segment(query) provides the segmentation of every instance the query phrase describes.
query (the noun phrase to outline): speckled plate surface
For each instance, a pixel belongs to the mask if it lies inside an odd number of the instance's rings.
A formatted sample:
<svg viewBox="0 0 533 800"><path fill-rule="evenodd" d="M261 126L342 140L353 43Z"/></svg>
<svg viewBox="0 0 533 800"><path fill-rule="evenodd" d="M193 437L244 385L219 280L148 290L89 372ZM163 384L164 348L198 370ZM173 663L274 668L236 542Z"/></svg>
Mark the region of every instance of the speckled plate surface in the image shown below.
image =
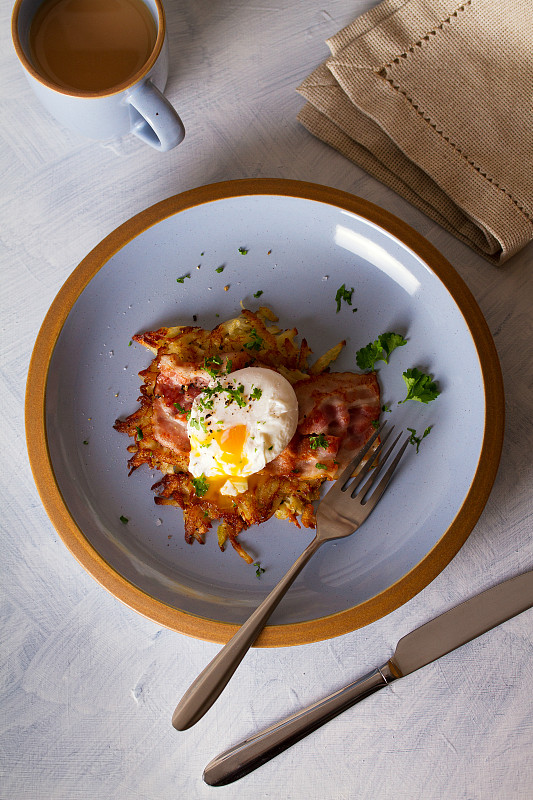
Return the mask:
<svg viewBox="0 0 533 800"><path fill-rule="evenodd" d="M130 342L133 334L168 324L196 324L210 328L239 312L241 301L252 310L265 303L275 311L284 327L296 326L317 356L344 337L348 343L334 370L356 370L355 351L386 331L401 332L409 342L378 368L383 400L393 411L386 416L399 427L432 428L417 453L413 445L382 502L358 533L345 540L322 546L280 605L257 643L265 647L298 644L338 635L374 621L410 599L444 568L469 535L485 504L497 470L503 435L503 393L499 364L488 328L467 287L446 260L422 237L394 216L357 197L324 186L284 180L244 180L205 186L165 200L132 218L103 240L76 268L55 299L39 333L29 370L26 415L28 449L35 480L47 512L68 548L95 578L122 601L158 623L192 636L225 642L304 549L313 532L274 520L241 534L240 540L266 571L260 577L231 549L221 554L213 528L204 545L184 543L182 514L178 509L155 506L150 487L158 477L144 467L127 477L128 438L113 431L114 420L136 409L140 382L137 373L150 362L150 352ZM406 394L402 371L412 366L433 374L442 392L428 406L412 401L399 405ZM344 303L338 312L334 294L342 284L354 289L352 306Z"/></svg>

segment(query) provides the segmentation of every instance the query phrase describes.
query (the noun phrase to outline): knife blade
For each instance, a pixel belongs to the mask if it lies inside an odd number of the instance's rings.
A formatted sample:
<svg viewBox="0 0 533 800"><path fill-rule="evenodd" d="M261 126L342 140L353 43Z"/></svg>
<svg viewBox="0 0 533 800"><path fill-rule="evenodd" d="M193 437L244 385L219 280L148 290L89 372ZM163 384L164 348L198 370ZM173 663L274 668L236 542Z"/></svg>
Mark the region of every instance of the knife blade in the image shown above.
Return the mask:
<svg viewBox="0 0 533 800"><path fill-rule="evenodd" d="M243 741L217 756L205 768L203 778L206 783L213 786L226 785L248 774L356 703L395 680L410 674L469 642L533 606L533 569L494 586L451 609L409 633L398 642L393 656L382 666L370 672L362 678L318 702Z"/></svg>

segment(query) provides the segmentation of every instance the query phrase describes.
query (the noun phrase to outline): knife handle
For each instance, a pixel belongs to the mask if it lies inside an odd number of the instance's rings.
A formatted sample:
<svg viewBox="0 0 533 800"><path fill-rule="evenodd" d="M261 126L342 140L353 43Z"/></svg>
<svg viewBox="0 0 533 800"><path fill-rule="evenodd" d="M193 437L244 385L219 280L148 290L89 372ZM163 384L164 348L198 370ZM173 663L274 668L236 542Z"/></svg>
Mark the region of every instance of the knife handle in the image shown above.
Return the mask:
<svg viewBox="0 0 533 800"><path fill-rule="evenodd" d="M382 667L374 670L362 678L320 701L241 742L214 758L205 768L203 778L208 785L215 786L226 785L248 774L361 700L395 680L400 675L392 673L390 661Z"/></svg>

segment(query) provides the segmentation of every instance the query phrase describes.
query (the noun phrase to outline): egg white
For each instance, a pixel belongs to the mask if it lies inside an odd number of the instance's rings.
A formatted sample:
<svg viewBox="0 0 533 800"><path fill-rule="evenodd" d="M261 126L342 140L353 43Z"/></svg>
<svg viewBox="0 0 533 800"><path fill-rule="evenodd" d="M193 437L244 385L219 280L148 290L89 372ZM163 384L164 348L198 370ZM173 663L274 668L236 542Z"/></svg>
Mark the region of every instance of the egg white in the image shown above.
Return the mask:
<svg viewBox="0 0 533 800"><path fill-rule="evenodd" d="M191 446L189 472L195 477L215 478L221 494L234 496L245 491L248 487L247 477L259 471L284 450L295 433L298 421L298 405L295 393L290 383L277 372L266 368L250 367L212 380L206 389L194 399L187 425L187 430Z"/></svg>

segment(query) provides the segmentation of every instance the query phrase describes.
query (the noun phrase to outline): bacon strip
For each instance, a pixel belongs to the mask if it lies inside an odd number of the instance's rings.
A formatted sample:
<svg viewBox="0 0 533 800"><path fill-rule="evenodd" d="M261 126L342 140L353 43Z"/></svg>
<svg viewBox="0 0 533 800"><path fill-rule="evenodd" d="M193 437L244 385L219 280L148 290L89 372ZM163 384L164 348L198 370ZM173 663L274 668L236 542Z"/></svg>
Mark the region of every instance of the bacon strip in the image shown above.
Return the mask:
<svg viewBox="0 0 533 800"><path fill-rule="evenodd" d="M297 396L299 408L299 421L297 431L301 435L318 434L338 437L341 442L336 459L342 469L349 461L351 456L364 445L374 431L373 422L378 420L380 412L380 396L379 385L375 373L363 374L345 373L325 373L297 383L294 387Z"/></svg>

